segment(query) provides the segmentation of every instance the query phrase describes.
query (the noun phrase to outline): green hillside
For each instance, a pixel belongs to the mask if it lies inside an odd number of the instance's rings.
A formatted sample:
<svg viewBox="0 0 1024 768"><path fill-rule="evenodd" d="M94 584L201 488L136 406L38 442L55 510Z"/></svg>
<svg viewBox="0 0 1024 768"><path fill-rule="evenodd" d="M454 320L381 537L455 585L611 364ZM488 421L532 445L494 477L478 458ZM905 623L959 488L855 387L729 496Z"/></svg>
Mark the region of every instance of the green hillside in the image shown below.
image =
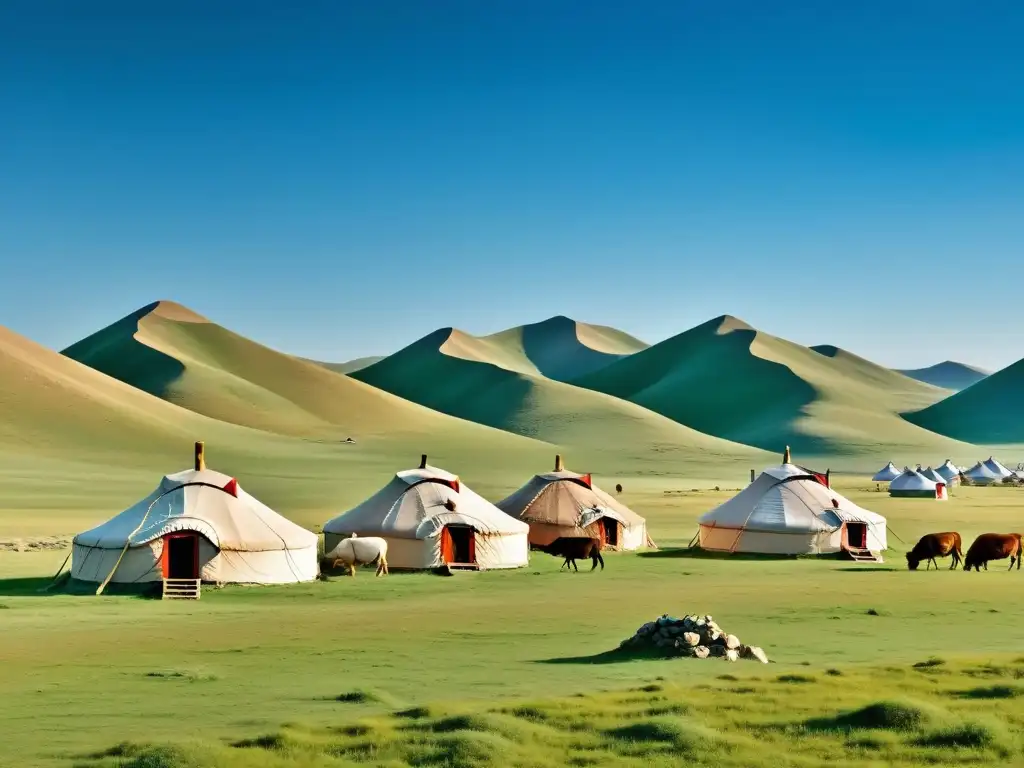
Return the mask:
<svg viewBox="0 0 1024 768"><path fill-rule="evenodd" d="M335 439L383 437L392 439L400 435L445 432L461 428L469 440L478 433L466 425L311 362L284 354L249 340L169 301L150 305L66 349L64 354L111 376L168 401L219 420L282 434Z"/></svg>
<svg viewBox="0 0 1024 768"><path fill-rule="evenodd" d="M953 361L946 361L929 367L919 369L901 370L899 372L911 378L943 388L955 391L960 391L975 384L990 375L988 371L965 364Z"/></svg>
<svg viewBox="0 0 1024 768"><path fill-rule="evenodd" d="M603 454L618 467L647 463L653 470L666 471L663 465L688 461L700 464L696 477L705 477L706 467L727 460L757 458L759 454L747 447L705 435L634 404L600 393L586 390L542 376L538 361L529 357L521 328L487 337L476 337L448 327L433 333L352 376L394 394L442 412L526 436L577 449L572 464L580 466L576 458L588 459Z"/></svg>
<svg viewBox="0 0 1024 768"><path fill-rule="evenodd" d="M924 409L904 414L908 420L930 430L965 441L986 444L1024 443L1024 359L981 380L970 387Z"/></svg>
<svg viewBox="0 0 1024 768"><path fill-rule="evenodd" d="M810 349L759 331L734 317L722 316L577 380L579 385L632 401L702 432L772 450L787 443L802 454L817 456L903 456L908 461L924 452L971 456L974 451L902 420L898 412L926 406L944 397L946 391L914 380L829 345Z"/></svg>
<svg viewBox="0 0 1024 768"><path fill-rule="evenodd" d="M278 390L304 399L286 402L284 415L255 411L254 425L284 425L292 414L314 414L316 396L340 400L353 391L352 408L377 409L357 416L365 426L350 444L333 437L280 434L224 421L181 407L0 328L0 532L0 544L12 536L72 535L113 515L153 488L161 475L190 467L194 440L207 442L210 466L233 475L263 501L311 528L379 488L395 470L414 466L423 452L434 462L458 472L482 492L499 499L552 457L553 446L441 414L307 364L292 365L293 360L198 320L180 309L163 305L154 319L152 310L112 328L141 326L147 343L162 334L164 352L110 330L92 338L94 360L106 361L123 376L136 371L140 382L152 387L162 384L184 404L217 405L235 419L244 414L245 397L265 384L314 369L314 374ZM329 432L332 424L307 415L302 425ZM197 375L169 379L167 371L200 367ZM225 387L226 393L220 396L190 389L199 385ZM251 381L242 379L240 358L249 355ZM344 404L328 402L319 413L329 417ZM174 333L179 336L178 357L167 359ZM260 405L286 399L268 390ZM215 352L234 368L217 371ZM284 366L284 371L256 370L256 364ZM325 388L319 375L342 382ZM206 343L212 336L228 348Z"/></svg>

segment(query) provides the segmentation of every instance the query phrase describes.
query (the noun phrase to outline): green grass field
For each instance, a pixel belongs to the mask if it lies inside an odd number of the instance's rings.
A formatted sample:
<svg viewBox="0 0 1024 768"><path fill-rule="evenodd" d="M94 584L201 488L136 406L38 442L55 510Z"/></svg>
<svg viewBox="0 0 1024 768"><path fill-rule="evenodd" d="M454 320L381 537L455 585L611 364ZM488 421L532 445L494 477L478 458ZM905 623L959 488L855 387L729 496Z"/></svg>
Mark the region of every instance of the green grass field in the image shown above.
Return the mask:
<svg viewBox="0 0 1024 768"><path fill-rule="evenodd" d="M835 560L777 560L694 557L677 549L690 541L697 516L730 495L730 491L693 491L688 480L626 478L624 500L647 517L660 552L609 555L603 573L560 574L555 559L535 553L528 569L450 577L405 573L375 580L371 572L293 587L208 589L199 603L172 603L133 597L38 594L65 555L64 551L0 552L0 764L110 766L505 765L512 754L521 765L672 765L681 755L701 765L817 765L840 749L845 765L925 765L946 754L949 762L985 763L1020 754L1017 740L1024 718L1014 679L1024 673L1024 625L1016 608L1023 576L995 563L988 573L906 571L896 539L884 565L868 566ZM891 529L908 543L926 531L957 529L969 540L982 531L1018 529L1024 491L999 488L958 489L949 503L891 498L852 478L839 485L855 502L888 516ZM690 612L708 613L746 642L763 646L777 664L600 659L647 619ZM830 717L889 700L909 701L911 722L874 728ZM933 656L948 660L929 674L909 666ZM423 707L416 718L392 712ZM968 694L965 690L1000 687L996 692ZM632 691L654 683L664 690Z"/></svg>

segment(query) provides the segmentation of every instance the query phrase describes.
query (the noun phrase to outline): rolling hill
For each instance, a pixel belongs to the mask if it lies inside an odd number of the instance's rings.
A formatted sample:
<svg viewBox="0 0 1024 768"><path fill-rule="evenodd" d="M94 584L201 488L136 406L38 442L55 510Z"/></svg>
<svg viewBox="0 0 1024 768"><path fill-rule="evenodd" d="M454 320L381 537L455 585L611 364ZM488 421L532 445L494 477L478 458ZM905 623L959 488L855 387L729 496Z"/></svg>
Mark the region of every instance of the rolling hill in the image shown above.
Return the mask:
<svg viewBox="0 0 1024 768"><path fill-rule="evenodd" d="M988 376L990 372L965 364L953 361L945 361L935 365L919 369L901 370L897 372L909 377L938 387L955 391L961 391L975 384Z"/></svg>
<svg viewBox="0 0 1024 768"><path fill-rule="evenodd" d="M846 455L913 457L923 452L971 455L971 450L905 421L898 412L924 407L941 399L947 391L922 383L832 346L804 347L757 330L737 318L724 315L576 380L578 385L631 401L705 433L772 450L788 443L801 453L817 456Z"/></svg>
<svg viewBox="0 0 1024 768"><path fill-rule="evenodd" d="M311 362L277 352L234 333L172 302L159 302L143 308L64 350L67 356L155 396L217 420L293 436L345 439L390 438L412 434L451 434L460 431L466 440L481 439L479 427L458 421Z"/></svg>
<svg viewBox="0 0 1024 768"><path fill-rule="evenodd" d="M340 363L335 363L312 360L306 360L306 362L310 362L321 366L337 373L349 374L367 367L383 359L385 356L369 356L355 359Z"/></svg>
<svg viewBox="0 0 1024 768"><path fill-rule="evenodd" d="M759 457L759 451L700 433L639 406L605 394L582 389L544 376L541 370L566 372L571 366L594 367L597 359L585 353L559 366L539 352L528 326L484 337L476 337L452 328L440 329L379 362L353 374L354 378L444 413L555 444L575 447L585 460L601 454L614 456L619 465L648 461L719 463L727 459L750 459ZM613 334L604 348L602 363L628 346ZM565 344L566 335L554 333L546 337L548 353L558 344ZM545 331L565 325L560 318L540 325Z"/></svg>
<svg viewBox="0 0 1024 768"><path fill-rule="evenodd" d="M964 441L990 445L1020 443L1024 442L1024 359L988 376L967 388L923 409L904 414L908 420L925 428Z"/></svg>

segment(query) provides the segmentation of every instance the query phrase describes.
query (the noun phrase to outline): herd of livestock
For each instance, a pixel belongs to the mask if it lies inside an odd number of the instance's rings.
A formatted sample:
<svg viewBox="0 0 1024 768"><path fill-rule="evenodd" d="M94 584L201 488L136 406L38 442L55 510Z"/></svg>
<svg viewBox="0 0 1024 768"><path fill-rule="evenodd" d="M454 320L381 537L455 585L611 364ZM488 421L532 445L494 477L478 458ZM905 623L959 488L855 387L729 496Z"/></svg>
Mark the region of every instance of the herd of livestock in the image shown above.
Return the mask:
<svg viewBox="0 0 1024 768"><path fill-rule="evenodd" d="M933 565L938 568L937 558L951 556L952 560L950 570L955 569L962 562L964 571L987 569L987 562L1009 558L1011 570L1016 563L1018 571L1021 567L1022 543L1022 533L987 533L979 535L971 545L965 557L962 550L962 541L959 532L926 533L906 556L909 569L916 570L921 562L927 561L926 571Z"/></svg>

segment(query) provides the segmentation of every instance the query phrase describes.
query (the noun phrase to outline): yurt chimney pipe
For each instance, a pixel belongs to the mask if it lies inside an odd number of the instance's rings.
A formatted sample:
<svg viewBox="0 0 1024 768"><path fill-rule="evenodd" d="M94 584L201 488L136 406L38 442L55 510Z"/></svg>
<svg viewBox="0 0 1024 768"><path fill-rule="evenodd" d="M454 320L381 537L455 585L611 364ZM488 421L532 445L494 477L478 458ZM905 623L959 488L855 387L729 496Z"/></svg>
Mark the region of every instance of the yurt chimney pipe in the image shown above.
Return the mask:
<svg viewBox="0 0 1024 768"><path fill-rule="evenodd" d="M563 471L563 462L561 454L556 454L555 460L555 464L554 471Z"/></svg>
<svg viewBox="0 0 1024 768"><path fill-rule="evenodd" d="M831 488L830 477L830 468L826 470L825 477L826 483L826 487L830 489Z"/></svg>
<svg viewBox="0 0 1024 768"><path fill-rule="evenodd" d="M750 471L750 482L753 483L755 479L755 470L752 468Z"/></svg>
<svg viewBox="0 0 1024 768"><path fill-rule="evenodd" d="M787 445L785 449L783 461L784 464L791 464L791 454L790 447Z"/></svg>
<svg viewBox="0 0 1024 768"><path fill-rule="evenodd" d="M204 443L201 441L195 441L195 451L194 468L196 472L205 470L205 466Z"/></svg>
<svg viewBox="0 0 1024 768"><path fill-rule="evenodd" d="M427 465L427 457L426 453L421 455L421 460L419 468L421 469L425 469Z"/></svg>

